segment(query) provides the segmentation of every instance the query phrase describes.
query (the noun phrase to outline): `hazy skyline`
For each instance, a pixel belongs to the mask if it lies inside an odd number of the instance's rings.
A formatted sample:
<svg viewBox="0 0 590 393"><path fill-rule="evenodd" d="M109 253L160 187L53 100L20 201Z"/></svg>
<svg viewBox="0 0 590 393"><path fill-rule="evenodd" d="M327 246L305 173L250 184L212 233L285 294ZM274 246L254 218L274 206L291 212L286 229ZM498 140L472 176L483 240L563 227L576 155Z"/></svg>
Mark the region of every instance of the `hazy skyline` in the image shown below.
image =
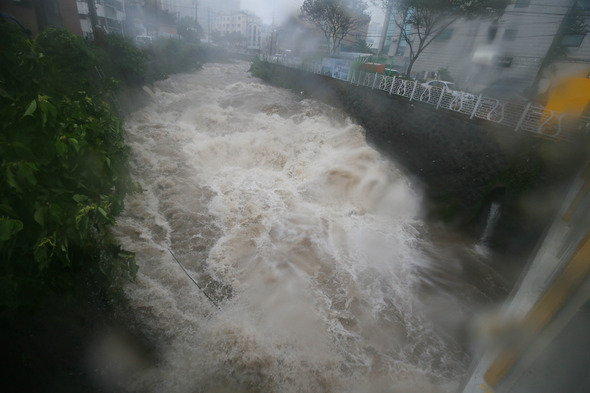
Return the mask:
<svg viewBox="0 0 590 393"><path fill-rule="evenodd" d="M241 8L245 10L251 11L262 19L264 24L268 24L272 23L274 14L275 23L279 23L286 19L288 16L297 12L304 0L241 0Z"/></svg>
<svg viewBox="0 0 590 393"><path fill-rule="evenodd" d="M275 23L279 24L283 21L290 15L297 13L304 0L241 0L241 9L251 11L256 15L262 18L264 24L268 24L272 23L274 14ZM383 18L382 12L377 8L370 6L369 11L372 17L372 22L382 22Z"/></svg>

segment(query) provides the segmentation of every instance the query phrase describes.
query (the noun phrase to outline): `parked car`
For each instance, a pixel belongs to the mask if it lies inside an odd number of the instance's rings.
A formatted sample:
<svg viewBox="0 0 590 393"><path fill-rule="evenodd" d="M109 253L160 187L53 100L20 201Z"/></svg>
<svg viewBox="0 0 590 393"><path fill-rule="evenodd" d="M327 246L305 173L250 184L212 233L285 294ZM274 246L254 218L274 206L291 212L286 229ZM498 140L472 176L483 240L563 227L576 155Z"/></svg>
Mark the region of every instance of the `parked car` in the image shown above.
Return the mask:
<svg viewBox="0 0 590 393"><path fill-rule="evenodd" d="M424 88L437 87L441 88L445 87L447 90L451 91L455 91L455 87L454 89L455 84L452 82L437 80L432 80L421 84Z"/></svg>
<svg viewBox="0 0 590 393"><path fill-rule="evenodd" d="M153 41L151 36L143 35L137 35L135 38L136 45L141 46L147 46L153 43L151 42Z"/></svg>
<svg viewBox="0 0 590 393"><path fill-rule="evenodd" d="M274 62L283 62L284 60L284 55L282 54L274 54L273 56L272 54L271 61Z"/></svg>
<svg viewBox="0 0 590 393"><path fill-rule="evenodd" d="M437 80L433 80L420 84L426 89L431 89L432 87L443 88L445 89L445 92L449 93L455 97L459 98L468 99L472 99L476 97L476 96L470 93L457 90L453 82Z"/></svg>

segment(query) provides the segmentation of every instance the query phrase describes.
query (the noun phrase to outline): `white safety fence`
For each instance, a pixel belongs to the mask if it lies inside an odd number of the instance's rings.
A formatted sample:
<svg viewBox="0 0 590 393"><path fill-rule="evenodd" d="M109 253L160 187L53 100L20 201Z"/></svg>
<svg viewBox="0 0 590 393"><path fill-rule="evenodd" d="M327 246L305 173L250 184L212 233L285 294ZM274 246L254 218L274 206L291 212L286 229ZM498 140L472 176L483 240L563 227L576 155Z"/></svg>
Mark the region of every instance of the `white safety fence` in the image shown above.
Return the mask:
<svg viewBox="0 0 590 393"><path fill-rule="evenodd" d="M362 86L385 91L392 95L405 97L412 101L420 102L434 106L438 109L443 109L461 113L473 119L479 119L496 123L514 130L531 132L553 140L567 140L573 132L589 133L590 129L590 119L547 109L540 105L525 102L516 103L449 89L426 85L419 82L382 74L362 71L355 71L346 81L353 85ZM317 74L322 74L322 64L315 62L291 63L282 59L269 58L268 61L299 69Z"/></svg>

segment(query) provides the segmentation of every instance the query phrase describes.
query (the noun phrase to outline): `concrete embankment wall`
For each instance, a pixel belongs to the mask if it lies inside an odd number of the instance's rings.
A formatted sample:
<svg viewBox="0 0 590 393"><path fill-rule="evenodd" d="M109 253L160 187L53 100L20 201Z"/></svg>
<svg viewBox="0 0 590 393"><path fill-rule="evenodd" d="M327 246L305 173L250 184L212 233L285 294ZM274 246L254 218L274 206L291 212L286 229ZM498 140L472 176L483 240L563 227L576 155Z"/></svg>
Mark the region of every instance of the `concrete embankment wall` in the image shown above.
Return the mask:
<svg viewBox="0 0 590 393"><path fill-rule="evenodd" d="M586 141L556 142L540 138L533 134L518 132L500 127L494 123L480 120L471 120L466 116L403 98L331 78L264 62L254 62L251 72L271 84L295 90L305 96L317 99L340 108L365 128L367 141L375 148L395 162L418 184L424 186L425 208L429 219L443 221L476 236L482 232L492 200L502 203L502 216L490 244L516 250L530 250L555 212L559 197L576 171L587 145Z"/></svg>

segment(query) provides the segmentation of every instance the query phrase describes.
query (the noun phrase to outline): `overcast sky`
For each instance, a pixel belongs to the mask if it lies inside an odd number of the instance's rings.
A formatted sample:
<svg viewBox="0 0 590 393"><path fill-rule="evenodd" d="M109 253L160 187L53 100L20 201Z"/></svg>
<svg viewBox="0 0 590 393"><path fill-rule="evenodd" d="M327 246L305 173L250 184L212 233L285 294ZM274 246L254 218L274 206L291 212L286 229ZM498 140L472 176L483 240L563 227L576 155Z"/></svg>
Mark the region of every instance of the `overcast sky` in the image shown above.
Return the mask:
<svg viewBox="0 0 590 393"><path fill-rule="evenodd" d="M255 14L263 19L263 23L268 24L272 23L273 11L275 16L275 22L280 23L291 14L296 13L303 2L303 0L241 0L241 9L252 11Z"/></svg>
<svg viewBox="0 0 590 393"><path fill-rule="evenodd" d="M263 19L263 23L268 24L272 23L273 12L274 10L275 22L278 24L285 20L289 15L297 12L304 0L241 0L241 8L245 10L249 10ZM374 8L369 8L372 15L372 22L382 20L383 18L380 12Z"/></svg>

